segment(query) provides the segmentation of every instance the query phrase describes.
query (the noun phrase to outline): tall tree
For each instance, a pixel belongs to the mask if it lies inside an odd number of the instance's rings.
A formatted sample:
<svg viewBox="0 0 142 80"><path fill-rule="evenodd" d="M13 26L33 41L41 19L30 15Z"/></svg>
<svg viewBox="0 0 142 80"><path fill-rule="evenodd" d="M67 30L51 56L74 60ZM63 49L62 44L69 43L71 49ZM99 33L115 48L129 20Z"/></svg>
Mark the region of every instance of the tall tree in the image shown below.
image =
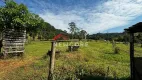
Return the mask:
<svg viewBox="0 0 142 80"><path fill-rule="evenodd" d="M70 28L69 26L68 30L69 29L71 33L71 37L73 40L74 31L75 33L75 28L76 26L74 22L73 22L69 23Z"/></svg>
<svg viewBox="0 0 142 80"><path fill-rule="evenodd" d="M81 30L80 33L80 37L81 35L82 39L86 39L87 33L85 30Z"/></svg>
<svg viewBox="0 0 142 80"><path fill-rule="evenodd" d="M77 28L75 23L73 22L69 23L69 25L71 27L67 28L70 30L72 37L72 39L76 36L74 35L78 36L79 34L79 28Z"/></svg>

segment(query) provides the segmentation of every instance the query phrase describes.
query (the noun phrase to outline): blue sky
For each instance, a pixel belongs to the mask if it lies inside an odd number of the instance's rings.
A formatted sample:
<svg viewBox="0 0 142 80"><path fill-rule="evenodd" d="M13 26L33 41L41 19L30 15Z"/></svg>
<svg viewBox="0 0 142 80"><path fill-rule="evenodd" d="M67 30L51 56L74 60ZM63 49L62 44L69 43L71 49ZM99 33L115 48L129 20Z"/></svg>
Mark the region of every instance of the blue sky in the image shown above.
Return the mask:
<svg viewBox="0 0 142 80"><path fill-rule="evenodd" d="M28 6L29 10L34 13L38 14L47 22L59 29L66 30L68 30L68 23L74 21L76 24L78 28L86 30L89 33L108 32L121 32L126 28L130 27L132 25L142 21L142 0L14 0L18 3L22 3ZM2 5L2 1L0 1L0 5Z"/></svg>

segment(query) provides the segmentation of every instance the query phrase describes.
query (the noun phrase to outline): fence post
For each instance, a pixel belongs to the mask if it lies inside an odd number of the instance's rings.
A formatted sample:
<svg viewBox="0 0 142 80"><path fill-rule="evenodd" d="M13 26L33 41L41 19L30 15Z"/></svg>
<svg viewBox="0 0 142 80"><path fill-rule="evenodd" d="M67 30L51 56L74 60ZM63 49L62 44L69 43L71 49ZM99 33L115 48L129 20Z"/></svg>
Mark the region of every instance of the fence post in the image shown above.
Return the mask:
<svg viewBox="0 0 142 80"><path fill-rule="evenodd" d="M50 58L49 69L48 80L54 80L54 75L53 77L54 73L54 68L55 56L55 49L56 43L57 42L53 41L51 43L51 53Z"/></svg>
<svg viewBox="0 0 142 80"><path fill-rule="evenodd" d="M135 75L134 68L134 33L130 33L130 66L131 76L131 80L134 80L135 78L134 73Z"/></svg>

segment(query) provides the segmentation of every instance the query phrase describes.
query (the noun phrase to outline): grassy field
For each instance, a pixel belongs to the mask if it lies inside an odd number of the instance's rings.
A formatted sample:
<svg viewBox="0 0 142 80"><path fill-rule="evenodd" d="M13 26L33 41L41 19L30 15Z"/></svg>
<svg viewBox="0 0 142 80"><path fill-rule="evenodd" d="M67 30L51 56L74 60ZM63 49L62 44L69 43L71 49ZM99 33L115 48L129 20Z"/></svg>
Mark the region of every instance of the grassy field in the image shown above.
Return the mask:
<svg viewBox="0 0 142 80"><path fill-rule="evenodd" d="M110 80L118 79L122 80L126 80L128 79L130 75L129 62L129 45L125 45L121 43L116 46L120 48L120 53L118 54L114 54L111 43L107 43L102 41L95 42L97 41L92 41L87 43L89 44L85 47L82 46L78 51L74 52L67 52L67 47L57 47L58 50L62 50L60 55L56 55L55 67L55 71L54 78L57 80L73 80L77 79L84 80L101 80L105 79L105 77ZM46 54L50 48L51 44L47 41L34 41L25 45L25 55L22 57L15 57L11 59L4 60L0 60L0 80L45 80L47 79L48 71L49 58ZM138 53L142 53L142 49L139 47L135 47L136 56L142 56Z"/></svg>

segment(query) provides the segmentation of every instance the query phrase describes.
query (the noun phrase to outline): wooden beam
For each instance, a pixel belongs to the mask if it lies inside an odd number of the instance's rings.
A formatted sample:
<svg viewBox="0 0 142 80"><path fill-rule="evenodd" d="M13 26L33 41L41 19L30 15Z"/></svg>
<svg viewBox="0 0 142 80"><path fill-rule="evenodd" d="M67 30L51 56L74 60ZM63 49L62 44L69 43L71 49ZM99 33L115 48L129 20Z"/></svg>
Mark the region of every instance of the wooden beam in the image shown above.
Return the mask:
<svg viewBox="0 0 142 80"><path fill-rule="evenodd" d="M134 33L130 33L130 70L131 76L131 80L134 80L135 79L134 75L135 73L134 70L135 72L134 67Z"/></svg>
<svg viewBox="0 0 142 80"><path fill-rule="evenodd" d="M56 42L79 42L79 40L78 39L75 39L71 40L56 40ZM51 40L49 41L53 41L55 40Z"/></svg>
<svg viewBox="0 0 142 80"><path fill-rule="evenodd" d="M55 56L55 49L56 43L57 42L53 41L51 43L51 54L50 58L49 69L48 80L54 80L54 75L53 77L54 73L54 68Z"/></svg>

